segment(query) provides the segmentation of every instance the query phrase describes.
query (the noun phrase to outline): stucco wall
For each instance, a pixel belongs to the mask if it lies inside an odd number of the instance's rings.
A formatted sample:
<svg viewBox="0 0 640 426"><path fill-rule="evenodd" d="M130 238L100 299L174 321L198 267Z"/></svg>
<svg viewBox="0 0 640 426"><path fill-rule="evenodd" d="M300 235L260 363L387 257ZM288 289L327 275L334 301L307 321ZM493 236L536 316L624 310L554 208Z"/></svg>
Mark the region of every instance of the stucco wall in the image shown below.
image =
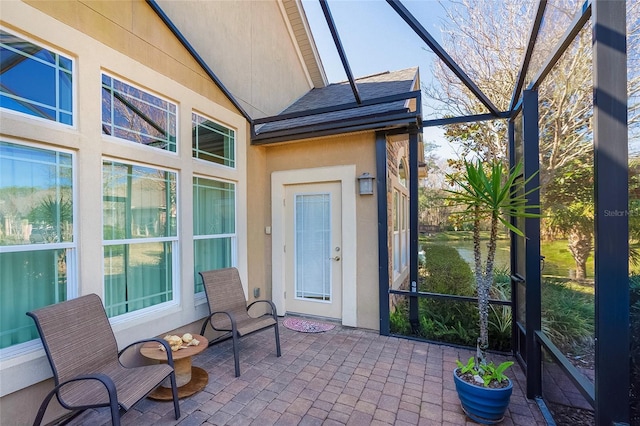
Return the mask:
<svg viewBox="0 0 640 426"><path fill-rule="evenodd" d="M247 111L252 118L275 115L312 88L313 84L305 67L303 59L296 47L294 34L287 28L285 20L286 12L281 1L276 0L220 1L182 1L161 0L157 2L178 28L182 32L228 89Z"/></svg>
<svg viewBox="0 0 640 426"><path fill-rule="evenodd" d="M375 136L373 132L345 135L266 147L266 170L262 179L251 179L251 185L259 185L262 191L270 192L269 184L271 172L342 165L355 165L357 177L366 171L375 176ZM378 243L377 212L377 194L360 196L355 193L357 224L355 231L357 251L356 283L344 282L345 287L355 285L357 289L357 327L379 330L378 279L378 255L375 249ZM265 226L270 226L271 210L267 211L249 212L249 222L259 221ZM271 258L269 250L265 257Z"/></svg>
<svg viewBox="0 0 640 426"><path fill-rule="evenodd" d="M146 2L140 0L128 1L75 1L71 0L41 1L25 0L30 6L83 33L157 71L228 109L235 110L234 106L214 84L198 64L157 16ZM1 19L9 21L8 16L4 14L4 9L10 7L3 2Z"/></svg>

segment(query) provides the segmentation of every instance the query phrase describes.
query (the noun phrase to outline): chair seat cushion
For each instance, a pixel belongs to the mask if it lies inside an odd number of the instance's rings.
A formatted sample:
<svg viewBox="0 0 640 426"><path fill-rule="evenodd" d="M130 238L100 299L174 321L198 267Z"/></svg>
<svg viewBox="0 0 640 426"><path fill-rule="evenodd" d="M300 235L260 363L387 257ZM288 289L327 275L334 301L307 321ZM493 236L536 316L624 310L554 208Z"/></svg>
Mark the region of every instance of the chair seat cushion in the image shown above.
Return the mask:
<svg viewBox="0 0 640 426"><path fill-rule="evenodd" d="M243 336L251 333L258 330L268 327L273 326L276 322L272 316L265 315L265 316L254 318L247 315L240 318L236 318L237 324L237 328L239 336Z"/></svg>
<svg viewBox="0 0 640 426"><path fill-rule="evenodd" d="M138 401L147 395L150 391L173 371L169 365L161 364L130 368L123 367L118 361L98 368L91 373L102 373L110 377L116 386L118 402L123 409L127 410ZM60 391L61 402L71 407L78 407L103 403L108 405L109 401L108 393L105 387L97 380L83 380L63 386Z"/></svg>

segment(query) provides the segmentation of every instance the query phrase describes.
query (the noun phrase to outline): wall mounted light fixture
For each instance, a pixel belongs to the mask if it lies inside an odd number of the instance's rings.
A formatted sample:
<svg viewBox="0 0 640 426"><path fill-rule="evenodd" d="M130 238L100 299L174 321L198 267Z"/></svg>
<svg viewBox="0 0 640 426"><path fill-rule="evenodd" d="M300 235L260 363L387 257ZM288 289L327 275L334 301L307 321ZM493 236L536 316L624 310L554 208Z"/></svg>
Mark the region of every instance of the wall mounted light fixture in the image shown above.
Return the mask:
<svg viewBox="0 0 640 426"><path fill-rule="evenodd" d="M366 172L358 177L359 187L359 195L373 195L373 183L374 177L367 172Z"/></svg>

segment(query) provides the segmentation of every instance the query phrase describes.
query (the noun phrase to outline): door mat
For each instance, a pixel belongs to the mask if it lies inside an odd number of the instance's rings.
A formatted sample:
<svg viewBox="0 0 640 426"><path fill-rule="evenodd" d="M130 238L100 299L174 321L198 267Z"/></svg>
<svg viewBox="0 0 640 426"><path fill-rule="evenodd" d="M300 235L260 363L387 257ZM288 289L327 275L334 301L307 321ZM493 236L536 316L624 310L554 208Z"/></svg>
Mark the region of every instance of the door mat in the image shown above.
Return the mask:
<svg viewBox="0 0 640 426"><path fill-rule="evenodd" d="M285 318L282 323L283 326L289 329L300 332L307 333L316 333L328 331L333 329L335 325L323 323L307 320L295 318Z"/></svg>

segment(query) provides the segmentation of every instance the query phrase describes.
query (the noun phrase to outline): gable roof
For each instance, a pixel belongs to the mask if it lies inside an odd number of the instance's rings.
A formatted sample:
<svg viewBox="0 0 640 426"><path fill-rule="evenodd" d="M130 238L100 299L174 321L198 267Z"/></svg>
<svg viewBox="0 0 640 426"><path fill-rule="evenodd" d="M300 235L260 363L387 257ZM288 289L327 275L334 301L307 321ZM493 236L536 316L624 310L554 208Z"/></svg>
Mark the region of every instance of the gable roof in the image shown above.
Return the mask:
<svg viewBox="0 0 640 426"><path fill-rule="evenodd" d="M395 125L415 123L420 115L419 71L417 67L391 72L386 72L355 79L363 104L356 104L349 81L331 84L325 87L313 89L276 116L257 120L252 140L253 144L263 144L288 140L301 139L358 130L370 130L393 127ZM411 102L412 97L418 101Z"/></svg>

